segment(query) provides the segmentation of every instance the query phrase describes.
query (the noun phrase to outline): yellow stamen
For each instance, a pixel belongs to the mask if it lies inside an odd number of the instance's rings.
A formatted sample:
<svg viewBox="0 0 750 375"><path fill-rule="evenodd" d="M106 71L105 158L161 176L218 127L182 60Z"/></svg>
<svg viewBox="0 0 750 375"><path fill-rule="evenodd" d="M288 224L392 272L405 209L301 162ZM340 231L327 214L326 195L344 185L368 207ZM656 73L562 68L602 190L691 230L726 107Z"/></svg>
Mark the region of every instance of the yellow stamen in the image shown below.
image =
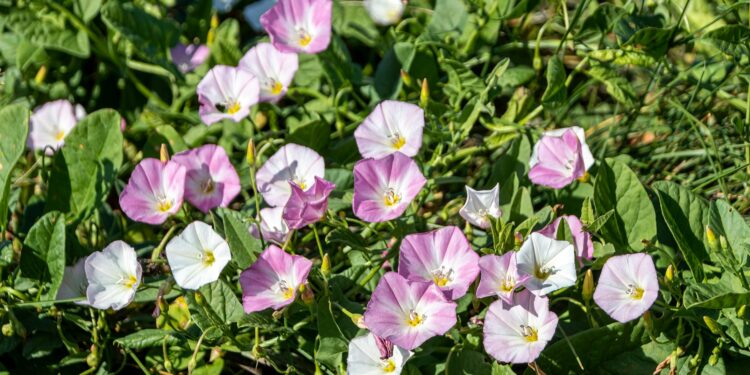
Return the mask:
<svg viewBox="0 0 750 375"><path fill-rule="evenodd" d="M399 203L401 198L399 194L398 194L392 189L388 189L385 194L384 198L384 202L386 207L390 207L395 205Z"/></svg>
<svg viewBox="0 0 750 375"><path fill-rule="evenodd" d="M304 181L297 180L293 180L294 183L300 187L300 189L305 190L307 186L306 185Z"/></svg>
<svg viewBox="0 0 750 375"><path fill-rule="evenodd" d="M450 280L447 277L443 276L438 276L436 275L433 279L436 285L440 287L443 287L447 285Z"/></svg>
<svg viewBox="0 0 750 375"><path fill-rule="evenodd" d="M522 334L525 338L527 342L534 342L538 341L538 333L536 329L530 326L525 325L521 325Z"/></svg>
<svg viewBox="0 0 750 375"><path fill-rule="evenodd" d="M406 321L409 326L414 327L415 327L423 323L425 317L414 311L411 311Z"/></svg>
<svg viewBox="0 0 750 375"><path fill-rule="evenodd" d="M393 146L395 150L399 150L406 144L406 140L401 136L399 135L395 137L394 138L392 141Z"/></svg>
<svg viewBox="0 0 750 375"><path fill-rule="evenodd" d="M209 180L205 181L202 187L202 190L204 194L209 194L213 192L215 186L212 180L211 179L207 179Z"/></svg>
<svg viewBox="0 0 750 375"><path fill-rule="evenodd" d="M300 37L298 42L301 47L305 47L311 43L312 39L311 35L309 33L303 32Z"/></svg>
<svg viewBox="0 0 750 375"><path fill-rule="evenodd" d="M644 291L645 290L641 288L631 284L632 285L628 285L628 289L626 291L627 294L631 296L631 298L635 300L639 300L643 298Z"/></svg>
<svg viewBox="0 0 750 375"><path fill-rule="evenodd" d="M503 280L501 284L499 290L505 293L507 293L512 292L515 288L515 284L514 280L510 278L505 278L507 279Z"/></svg>
<svg viewBox="0 0 750 375"><path fill-rule="evenodd" d="M56 135L55 139L58 141L59 141L63 140L65 136L65 132L63 131L59 131Z"/></svg>
<svg viewBox="0 0 750 375"><path fill-rule="evenodd" d="M132 288L137 282L137 279L135 275L130 275L129 279L125 281L123 285L128 288Z"/></svg>
<svg viewBox="0 0 750 375"><path fill-rule="evenodd" d="M271 90L270 90L273 95L278 95L282 92L283 88L283 86L280 82L276 81L273 82L275 83L271 86Z"/></svg>
<svg viewBox="0 0 750 375"><path fill-rule="evenodd" d="M204 251L203 258L202 263L203 261L204 266L211 266L215 261L215 257L212 251L207 249L205 250Z"/></svg>
<svg viewBox="0 0 750 375"><path fill-rule="evenodd" d="M551 272L552 271L545 267L541 267L537 266L535 269L535 277L540 280L545 280L550 276Z"/></svg>
<svg viewBox="0 0 750 375"><path fill-rule="evenodd" d="M231 115L236 113L241 109L240 107L240 103L238 102L234 102L232 105L227 107L226 112L226 113Z"/></svg>
<svg viewBox="0 0 750 375"><path fill-rule="evenodd" d="M384 364L382 370L384 371L382 372L390 373L395 371L396 370L396 366L393 360L392 359L388 359L386 363Z"/></svg>
<svg viewBox="0 0 750 375"><path fill-rule="evenodd" d="M171 210L172 206L172 202L173 201L169 200L164 199L166 200L160 200L157 205L157 210L160 212L167 212Z"/></svg>
<svg viewBox="0 0 750 375"><path fill-rule="evenodd" d="M586 183L590 180L590 174L586 171L583 176L582 176L577 179L579 182Z"/></svg>

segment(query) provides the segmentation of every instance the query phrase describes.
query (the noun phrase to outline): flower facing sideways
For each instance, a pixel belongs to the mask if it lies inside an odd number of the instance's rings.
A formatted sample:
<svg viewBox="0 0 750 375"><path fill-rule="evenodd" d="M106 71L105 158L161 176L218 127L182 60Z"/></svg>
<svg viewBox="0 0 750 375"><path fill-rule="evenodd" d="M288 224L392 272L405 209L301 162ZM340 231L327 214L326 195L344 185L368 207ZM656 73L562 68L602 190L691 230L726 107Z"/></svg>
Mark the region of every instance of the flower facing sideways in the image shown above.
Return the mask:
<svg viewBox="0 0 750 375"><path fill-rule="evenodd" d="M466 185L466 201L463 207L460 209L459 214L468 222L480 228L486 229L490 227L492 218L498 219L502 214L499 204L499 199L500 188L498 183L490 190L475 190Z"/></svg>
<svg viewBox="0 0 750 375"><path fill-rule="evenodd" d="M291 181L304 191L311 189L315 182L316 177L324 178L325 166L323 158L315 151L307 147L295 144L288 144L282 147L263 164L256 174L258 189L267 203L272 206L285 206L291 194Z"/></svg>
<svg viewBox="0 0 750 375"><path fill-rule="evenodd" d="M253 75L239 68L221 65L215 65L197 85L197 93L200 106L199 113L202 120L207 126L224 119L229 119L237 123L247 116L252 105L258 103L260 90L258 79Z"/></svg>
<svg viewBox="0 0 750 375"><path fill-rule="evenodd" d="M185 185L186 168L172 160L164 163L157 159L147 158L140 162L132 173L126 186L119 197L119 203L124 213L132 220L149 224L156 225L164 223L168 217L177 213L182 205Z"/></svg>
<svg viewBox="0 0 750 375"><path fill-rule="evenodd" d="M373 21L377 24L385 26L397 23L400 20L406 6L406 0L364 0L364 5Z"/></svg>
<svg viewBox="0 0 750 375"><path fill-rule="evenodd" d="M209 48L205 45L186 44L179 43L170 50L173 62L179 71L184 74L192 71L205 62L209 55Z"/></svg>
<svg viewBox="0 0 750 375"><path fill-rule="evenodd" d="M243 295L242 300L245 313L251 313L271 308L278 310L294 302L299 287L305 283L313 262L301 256L288 254L275 245L270 245L259 257L257 261L241 273L240 280Z"/></svg>
<svg viewBox="0 0 750 375"><path fill-rule="evenodd" d="M424 123L424 111L416 105L398 101L386 100L377 105L373 111L355 131L354 135L360 152L364 158L381 158L396 152L400 152L405 155L411 157L415 156L421 148Z"/></svg>
<svg viewBox="0 0 750 375"><path fill-rule="evenodd" d="M250 232L256 238L260 239L261 235L265 241L271 241L281 245L288 240L291 234L288 226L283 217L284 206L274 207L264 208L260 210L260 233L258 230L258 225L256 224L251 225Z"/></svg>
<svg viewBox="0 0 750 375"><path fill-rule="evenodd" d="M391 220L400 216L420 191L426 181L419 168L413 160L400 152L396 152L380 159L364 159L356 163L354 167L354 185L353 208L354 214L361 219L368 222L381 222Z"/></svg>
<svg viewBox="0 0 750 375"><path fill-rule="evenodd" d="M27 141L27 145L30 149L37 150L43 150L47 148L46 153L50 155L56 150L63 146L65 138L85 115L85 110L79 105L75 106L67 100L58 100L46 103L35 109L30 118L29 125L29 133Z"/></svg>
<svg viewBox="0 0 750 375"><path fill-rule="evenodd" d="M372 333L408 350L412 350L430 338L447 332L456 322L456 304L446 299L443 293L433 282L411 282L395 272L389 272L382 277L372 295L364 315L365 323Z"/></svg>
<svg viewBox="0 0 750 375"><path fill-rule="evenodd" d="M595 303L604 310L609 316L618 321L624 323L639 317L649 309L658 296L659 287L654 263L650 255L642 253L614 256L608 259L603 268L593 296Z"/></svg>
<svg viewBox="0 0 750 375"><path fill-rule="evenodd" d="M493 255L488 255L482 256L479 260L479 267L481 271L480 281L476 291L476 297L481 298L492 296L499 296L504 302L512 303L514 293L517 288L525 283L529 276L519 274L516 261L516 252L510 251L501 256Z"/></svg>
<svg viewBox="0 0 750 375"><path fill-rule="evenodd" d="M273 7L261 16L260 21L266 31L269 35L274 46L281 51L293 53L308 53L312 54L320 52L326 49L330 43L331 35L332 1L328 0L279 0Z"/></svg>
<svg viewBox="0 0 750 375"><path fill-rule="evenodd" d="M298 68L298 56L294 53L290 53L279 51L271 43L259 43L249 50L240 61L238 67L254 75L259 81L260 91L259 100L262 102L270 102L274 103L281 99L286 93L291 83Z"/></svg>
<svg viewBox="0 0 750 375"><path fill-rule="evenodd" d="M87 300L89 305L98 309L111 309L118 310L128 305L133 299L141 281L142 269L134 249L123 241L114 241L101 251L93 253L86 258L85 265L85 273L88 284L86 291Z"/></svg>
<svg viewBox="0 0 750 375"><path fill-rule="evenodd" d="M185 289L195 290L206 284L216 281L224 267L232 259L228 244L208 224L198 221L189 224L182 233L171 240L166 247L166 257L177 285Z"/></svg>
<svg viewBox="0 0 750 375"><path fill-rule="evenodd" d="M592 259L593 255L593 244L590 233L583 230L583 226L580 220L576 216L570 215L564 215L556 219L550 224L538 231L539 233L554 239L557 238L557 234L562 220L564 219L573 237L577 257L580 259Z"/></svg>
<svg viewBox="0 0 750 375"><path fill-rule="evenodd" d="M397 375L401 373L404 364L413 354L409 351L394 345L390 340L380 338L371 333L350 340L347 361L347 371L349 374L366 375L377 375L386 374Z"/></svg>
<svg viewBox="0 0 750 375"><path fill-rule="evenodd" d="M517 255L517 266L520 273L530 277L525 285L527 289L543 296L555 290L575 284L576 276L575 254L573 245L565 241L555 240L538 233L532 233L522 245Z"/></svg>
<svg viewBox="0 0 750 375"><path fill-rule="evenodd" d="M88 285L85 272L85 264L86 258L80 258L73 266L65 267L63 278L55 299L59 300L86 297L86 291ZM77 304L86 306L87 302L86 300L74 302Z"/></svg>
<svg viewBox="0 0 750 375"><path fill-rule="evenodd" d="M295 183L291 183L292 192L283 212L283 218L291 229L299 229L321 220L324 216L328 206L328 196L335 187L333 183L319 177L315 177L315 183L307 192Z"/></svg>
<svg viewBox="0 0 750 375"><path fill-rule="evenodd" d="M555 189L560 189L568 185L577 179L583 177L587 169L581 140L577 136L575 130L569 128L559 135L545 133L535 146L529 162L530 169L528 176L533 183Z"/></svg>
<svg viewBox="0 0 750 375"><path fill-rule="evenodd" d="M238 195L241 189L239 176L222 147L210 144L190 150L184 151L175 155L172 160L186 168L185 197L189 202L203 212L208 213L211 209L219 207L227 207L232 200Z"/></svg>
<svg viewBox="0 0 750 375"><path fill-rule="evenodd" d="M459 228L450 226L424 233L409 234L405 237L400 247L400 260L398 268L398 273L411 281L433 282L445 293L447 298L455 300L465 295L470 285L476 278L479 272L479 256L474 252L466 238Z"/></svg>

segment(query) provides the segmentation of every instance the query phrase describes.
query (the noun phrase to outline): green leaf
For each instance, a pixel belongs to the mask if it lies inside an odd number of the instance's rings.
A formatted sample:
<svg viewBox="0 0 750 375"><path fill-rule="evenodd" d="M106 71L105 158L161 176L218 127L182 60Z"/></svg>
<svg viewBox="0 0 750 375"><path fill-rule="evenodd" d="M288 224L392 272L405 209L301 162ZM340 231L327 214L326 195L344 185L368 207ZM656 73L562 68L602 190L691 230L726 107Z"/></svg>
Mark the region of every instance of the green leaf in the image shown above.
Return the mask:
<svg viewBox="0 0 750 375"><path fill-rule="evenodd" d="M219 327L228 325L232 323L238 322L244 317L244 311L242 305L231 288L222 280L217 281L203 286L197 291L203 295L203 304L198 303L193 293L187 293L186 295L190 313L192 318L196 323L204 332L211 327Z"/></svg>
<svg viewBox="0 0 750 375"><path fill-rule="evenodd" d="M171 155L187 150L188 147L180 133L171 126L167 125L162 125L156 127L147 140L146 145L143 147L144 157L148 157L159 158L161 144L167 145Z"/></svg>
<svg viewBox="0 0 750 375"><path fill-rule="evenodd" d="M565 68L562 61L559 56L555 56L549 59L546 72L547 86L541 100L546 107L555 108L561 105L565 101L567 94L565 83L566 77Z"/></svg>
<svg viewBox="0 0 750 375"><path fill-rule="evenodd" d="M698 308L705 309L712 309L735 308L744 305L750 304L750 291L744 289L736 278L732 276L725 275L718 283L691 283L686 289L683 298L683 304L686 309L694 309Z"/></svg>
<svg viewBox="0 0 750 375"><path fill-rule="evenodd" d="M502 19L510 19L519 17L530 12L535 7L539 4L540 0L498 0L496 7L498 11L498 16Z"/></svg>
<svg viewBox="0 0 750 375"><path fill-rule="evenodd" d="M445 33L454 32L462 32L467 23L468 15L464 1L458 0L437 0L431 20L427 27L428 33L436 38L443 38Z"/></svg>
<svg viewBox="0 0 750 375"><path fill-rule="evenodd" d="M747 247L750 242L750 228L740 213L727 202L723 200L711 201L709 220L709 225L715 233L717 237L723 235L727 240L736 260L740 265L744 265L747 257Z"/></svg>
<svg viewBox="0 0 750 375"><path fill-rule="evenodd" d="M127 336L116 339L114 343L129 349L139 350L154 347L161 347L166 342L167 346L178 344L181 340L176 336L176 332L157 329L141 329Z"/></svg>
<svg viewBox="0 0 750 375"><path fill-rule="evenodd" d="M605 212L611 210L615 211L613 218L609 219L600 230L604 238L619 245L629 246L633 251L642 248L642 240L651 241L656 234L656 214L646 191L635 173L626 165L622 162L614 159L608 159L600 165L594 188L594 200L597 210Z"/></svg>
<svg viewBox="0 0 750 375"><path fill-rule="evenodd" d="M384 99L390 99L395 98L402 86L402 80L400 77L400 70L408 71L416 54L416 49L413 44L406 42L399 42L394 44L392 49L387 52L376 68L374 80L374 88L379 98Z"/></svg>
<svg viewBox="0 0 750 375"><path fill-rule="evenodd" d="M83 31L74 32L70 28L66 28L62 18L55 19L57 15L53 16L49 15L42 16L32 11L16 9L5 17L6 25L9 28L17 35L30 42L48 49L54 50L66 53L79 58L88 58L90 53L89 39Z"/></svg>
<svg viewBox="0 0 750 375"><path fill-rule="evenodd" d="M105 109L93 113L84 118L65 139L65 144L55 156L51 170L46 210L51 211L56 210L66 213L72 213L76 218L85 217L99 203L105 200L116 177L123 160L122 149L123 136L120 130L120 116L115 110Z"/></svg>
<svg viewBox="0 0 750 375"><path fill-rule="evenodd" d="M591 224L588 228L589 231L594 233L598 233L601 229L610 219L614 214L615 210L611 210L609 211L608 211L602 215L598 216Z"/></svg>
<svg viewBox="0 0 750 375"><path fill-rule="evenodd" d="M236 66L242 56L240 48L240 39L239 35L240 31L239 23L236 19L230 18L221 23L216 31L214 42L209 45L211 58L218 64Z"/></svg>
<svg viewBox="0 0 750 375"><path fill-rule="evenodd" d="M340 329L336 319L333 314L329 297L327 296L321 298L318 304L318 331L320 339L319 345L315 355L316 360L332 369L336 369L341 364L342 358L342 354L348 350L348 341Z"/></svg>
<svg viewBox="0 0 750 375"><path fill-rule="evenodd" d="M65 269L65 240L66 236L64 219L62 214L58 212L50 212L45 215L31 228L25 241L20 263L22 273L27 277L44 282L49 282L50 287L46 295L47 299L54 299L61 284Z"/></svg>
<svg viewBox="0 0 750 375"><path fill-rule="evenodd" d="M583 225L590 226L594 221L596 217L595 216L593 205L590 197L587 197L583 200L581 212L580 219Z"/></svg>
<svg viewBox="0 0 750 375"><path fill-rule="evenodd" d="M288 142L299 144L309 147L321 153L329 143L331 130L329 123L322 121L312 121L298 126L292 127L288 125L289 129L289 134L287 137Z"/></svg>
<svg viewBox="0 0 750 375"><path fill-rule="evenodd" d="M77 15L87 23L93 19L99 12L100 8L101 8L102 0L75 0L75 4L74 8Z"/></svg>
<svg viewBox="0 0 750 375"><path fill-rule="evenodd" d="M8 203L12 178L12 172L17 162L22 155L25 147L29 128L29 111L21 105L10 105L0 109L0 145L0 229L6 226L8 218Z"/></svg>
<svg viewBox="0 0 750 375"><path fill-rule="evenodd" d="M222 233L229 245L232 256L232 261L241 269L245 269L257 259L257 255L262 251L262 242L249 234L249 225L243 222L242 218L235 212L231 210L222 208L216 211L219 220L215 220L215 229Z"/></svg>
<svg viewBox="0 0 750 375"><path fill-rule="evenodd" d="M703 38L708 40L723 52L736 58L739 60L742 56L746 56L750 54L750 29L745 26L737 24L732 25L727 25L709 32L704 35Z"/></svg>
<svg viewBox="0 0 750 375"><path fill-rule="evenodd" d="M745 348L750 347L750 323L743 318L737 317L737 312L733 309L723 309L721 316L718 321L722 326L726 327L725 333L735 341L740 347Z"/></svg>
<svg viewBox="0 0 750 375"><path fill-rule="evenodd" d="M617 70L603 66L596 64L598 65L593 65L585 72L591 77L604 85L607 91L615 100L628 107L633 105L635 101L635 90L626 77L618 73Z"/></svg>
<svg viewBox="0 0 750 375"><path fill-rule="evenodd" d="M446 363L445 374L448 375L493 375L496 373L490 361L488 363L488 357L482 353L465 348L461 349L455 349L450 352ZM503 372L497 372L501 374Z"/></svg>

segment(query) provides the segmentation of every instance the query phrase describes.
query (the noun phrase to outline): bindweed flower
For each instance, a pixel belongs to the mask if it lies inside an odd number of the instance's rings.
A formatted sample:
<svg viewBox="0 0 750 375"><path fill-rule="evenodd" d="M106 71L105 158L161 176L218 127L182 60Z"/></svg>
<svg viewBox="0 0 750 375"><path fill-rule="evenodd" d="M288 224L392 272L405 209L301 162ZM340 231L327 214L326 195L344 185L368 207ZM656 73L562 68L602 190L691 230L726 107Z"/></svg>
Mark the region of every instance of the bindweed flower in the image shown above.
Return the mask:
<svg viewBox="0 0 750 375"><path fill-rule="evenodd" d="M354 185L353 208L354 214L359 218L368 222L381 222L390 220L400 216L420 191L426 181L419 168L413 160L400 152L396 152L380 159L366 159L358 161L354 167Z"/></svg>
<svg viewBox="0 0 750 375"><path fill-rule="evenodd" d="M299 287L305 283L313 262L301 256L288 254L275 245L270 245L259 257L257 261L241 273L240 280L243 295L242 300L245 312L250 313L265 310L269 307L278 310L294 302Z"/></svg>
<svg viewBox="0 0 750 375"><path fill-rule="evenodd" d="M316 177L324 178L325 168L324 160L317 152L307 147L295 144L287 144L270 157L256 173L256 180L259 191L267 203L272 206L284 206L291 195L291 182L305 191L313 187Z"/></svg>
<svg viewBox="0 0 750 375"><path fill-rule="evenodd" d="M430 338L447 332L456 322L456 304L446 299L443 293L434 283L422 282L411 282L395 272L389 272L382 277L372 295L364 315L365 323L372 333L408 350L412 350Z"/></svg>
<svg viewBox="0 0 750 375"><path fill-rule="evenodd" d="M333 183L319 177L315 177L315 182L312 188L306 191L295 183L291 183L291 195L285 206L283 213L283 218L290 228L295 229L299 229L316 222L323 218L328 206L328 196L335 187Z"/></svg>
<svg viewBox="0 0 750 375"><path fill-rule="evenodd" d="M575 251L571 243L555 240L535 232L530 235L522 245L517 255L517 266L520 274L530 276L525 285L527 289L543 296L555 290L575 284L576 278Z"/></svg>
<svg viewBox="0 0 750 375"><path fill-rule="evenodd" d="M186 44L179 43L170 50L173 62L179 71L184 74L192 71L205 62L209 55L209 50L206 45L198 44Z"/></svg>
<svg viewBox="0 0 750 375"><path fill-rule="evenodd" d="M623 323L638 318L651 307L658 295L659 287L654 263L650 255L642 253L614 256L608 259L603 268L593 295L594 301L612 318Z"/></svg>
<svg viewBox="0 0 750 375"><path fill-rule="evenodd" d="M27 145L30 149L37 150L43 150L46 148L46 154L50 155L56 150L63 146L65 137L69 134L80 120L87 114L81 105L74 106L71 102L64 100L57 100L46 103L36 108L30 117L29 126L29 133L27 141Z"/></svg>
<svg viewBox="0 0 750 375"><path fill-rule="evenodd" d="M546 297L537 296L525 290L515 294L513 304L500 300L491 303L484 322L484 346L487 353L500 362L521 364L534 361L554 335L558 321L557 315L549 310L549 303Z"/></svg>
<svg viewBox="0 0 750 375"><path fill-rule="evenodd" d="M243 57L240 61L238 67L254 75L259 81L260 90L259 101L264 102L270 102L274 103L280 100L286 93L288 88L291 83L298 68L298 56L294 53L290 53L279 51L271 43L258 43L255 47L251 48Z"/></svg>
<svg viewBox="0 0 750 375"><path fill-rule="evenodd" d="M397 23L400 20L406 6L406 0L364 0L364 5L370 16L376 24L385 26Z"/></svg>
<svg viewBox="0 0 750 375"><path fill-rule="evenodd" d="M379 103L375 108L355 131L354 135L361 155L365 158L381 158L396 152L400 152L407 156L412 157L417 154L422 144L422 140L424 124L424 111L416 105L398 101L388 100Z"/></svg>
<svg viewBox="0 0 750 375"><path fill-rule="evenodd" d="M258 225L254 224L250 227L250 231L253 236L260 239L261 233L264 240L274 242L278 244L283 244L288 240L291 234L288 226L283 217L284 206L280 206L276 207L264 208L260 210L260 215L261 219L260 226L260 233L258 230Z"/></svg>
<svg viewBox="0 0 750 375"><path fill-rule="evenodd" d="M260 20L261 15L270 9L276 2L276 0L260 0L252 3L246 6L243 10L243 15L245 19L256 33L264 30Z"/></svg>
<svg viewBox="0 0 750 375"><path fill-rule="evenodd" d="M550 224L537 232L551 238L556 239L560 224L563 219L566 222L574 239L574 243L578 259L592 259L593 255L593 244L590 233L584 231L581 221L576 216L570 215L566 215L557 218Z"/></svg>
<svg viewBox="0 0 750 375"><path fill-rule="evenodd" d="M295 53L308 53L313 54L318 53L326 49L330 43L331 35L332 1L328 0L279 0L273 7L261 16L260 21L266 31L269 35L274 46L281 51Z"/></svg>
<svg viewBox="0 0 750 375"><path fill-rule="evenodd" d="M210 225L200 221L194 221L187 226L181 234L170 240L166 247L166 257L176 283L184 289L196 290L202 286L217 280L222 270L231 259L230 249L226 241L214 231Z"/></svg>
<svg viewBox="0 0 750 375"><path fill-rule="evenodd" d="M555 189L560 189L568 185L578 178L584 177L587 170L593 163L593 158L583 138L584 134L582 128L574 127L545 132L541 139L535 145L529 163L530 168L529 177L533 183Z"/></svg>
<svg viewBox="0 0 750 375"><path fill-rule="evenodd" d="M468 222L480 228L486 229L490 227L492 218L498 219L502 214L499 204L499 197L500 189L498 183L490 190L475 190L466 185L466 201L463 207L460 209L459 214Z"/></svg>
<svg viewBox="0 0 750 375"><path fill-rule="evenodd" d="M479 267L481 271L480 281L476 291L476 297L481 298L492 296L497 296L507 303L512 303L515 290L526 282L529 276L519 274L516 261L516 252L510 251L501 256L493 255L488 255L482 256L479 260Z"/></svg>
<svg viewBox="0 0 750 375"><path fill-rule="evenodd" d="M118 310L128 305L133 299L141 281L142 269L134 249L126 243L118 240L111 243L100 252L94 252L85 259L85 273L88 284L86 291L87 301L90 306L99 309L111 309Z"/></svg>
<svg viewBox="0 0 750 375"><path fill-rule="evenodd" d="M133 171L127 184L119 198L119 203L124 213L132 220L149 224L156 225L164 223L168 217L177 213L182 205L185 185L186 168L173 161L162 163L159 159L147 158L141 161Z"/></svg>
<svg viewBox="0 0 750 375"><path fill-rule="evenodd" d="M479 256L474 251L461 230L453 225L428 232L406 235L400 247L400 260L398 268L398 273L411 281L431 282L438 286L445 294L447 298L455 300L465 295L469 287L479 273Z"/></svg>
<svg viewBox="0 0 750 375"><path fill-rule="evenodd" d="M86 297L86 292L88 284L85 271L85 264L86 258L80 258L73 266L65 267L63 278L57 293L56 298L58 300ZM77 304L82 305L87 305L87 300L74 302Z"/></svg>
<svg viewBox="0 0 750 375"><path fill-rule="evenodd" d="M236 171L223 148L216 145L209 144L190 150L184 151L175 155L172 160L186 168L185 187L185 199L204 213L208 213L211 209L219 207L227 207L232 200L238 195L241 189L240 180Z"/></svg>
<svg viewBox="0 0 750 375"><path fill-rule="evenodd" d="M347 373L361 375L381 375L389 374L396 375L400 374L405 362L411 357L412 352L396 346L388 340L380 338L371 333L350 340L347 361Z"/></svg>
<svg viewBox="0 0 750 375"><path fill-rule="evenodd" d="M199 110L200 117L207 126L225 119L229 119L237 123L248 115L250 107L258 102L260 90L259 81L255 76L241 69L223 65L215 65L197 85L197 94L200 105Z"/></svg>

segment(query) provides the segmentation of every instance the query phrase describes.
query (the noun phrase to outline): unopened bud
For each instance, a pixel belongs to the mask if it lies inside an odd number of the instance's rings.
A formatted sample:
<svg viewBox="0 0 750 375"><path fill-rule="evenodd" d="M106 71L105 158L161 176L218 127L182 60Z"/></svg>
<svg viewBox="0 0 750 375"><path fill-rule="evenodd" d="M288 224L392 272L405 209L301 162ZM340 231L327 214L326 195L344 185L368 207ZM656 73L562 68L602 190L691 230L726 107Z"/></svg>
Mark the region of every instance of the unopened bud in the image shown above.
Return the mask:
<svg viewBox="0 0 750 375"><path fill-rule="evenodd" d="M722 235L719 236L719 241L721 249L724 251L728 251L730 248L727 241L726 237Z"/></svg>
<svg viewBox="0 0 750 375"><path fill-rule="evenodd" d="M192 356L188 363L188 372L189 374L193 372L193 371L197 366L197 361L195 357L196 356Z"/></svg>
<svg viewBox="0 0 750 375"><path fill-rule="evenodd" d="M284 313L285 309L283 308L279 310L275 310L272 314L272 317L276 320L280 319Z"/></svg>
<svg viewBox="0 0 750 375"><path fill-rule="evenodd" d="M583 283L582 292L582 296L585 302L589 302L593 296L594 290L594 286L593 273L591 269L588 269L585 274Z"/></svg>
<svg viewBox="0 0 750 375"><path fill-rule="evenodd" d="M163 163L167 163L169 160L169 153L166 144L161 144L160 149L160 161Z"/></svg>
<svg viewBox="0 0 750 375"><path fill-rule="evenodd" d="M194 294L194 298L197 304L202 305L204 302L204 297L200 291L195 291Z"/></svg>
<svg viewBox="0 0 750 375"><path fill-rule="evenodd" d="M642 316L644 324L648 332L652 332L653 330L653 317L650 311L646 311Z"/></svg>
<svg viewBox="0 0 750 375"><path fill-rule="evenodd" d="M588 183L590 180L590 175L588 171L585 171L583 175L584 176L579 177L577 180L582 183Z"/></svg>
<svg viewBox="0 0 750 375"><path fill-rule="evenodd" d="M91 354L87 355L86 360L87 365L91 368L96 368L98 365L98 360L97 356L93 353L89 353Z"/></svg>
<svg viewBox="0 0 750 375"><path fill-rule="evenodd" d="M720 325L712 318L708 316L703 316L703 319L705 323L712 333L716 335L721 335L722 333Z"/></svg>
<svg viewBox="0 0 750 375"><path fill-rule="evenodd" d="M173 365L171 361L170 361L168 357L165 357L164 360L163 364L165 369L168 373L172 373L173 371Z"/></svg>
<svg viewBox="0 0 750 375"><path fill-rule="evenodd" d="M11 323L7 323L2 326L2 334L7 337L11 337L14 335L14 331L13 327Z"/></svg>
<svg viewBox="0 0 750 375"><path fill-rule="evenodd" d="M218 15L215 13L214 13L211 18L210 23L210 27L213 28L217 28L219 25L219 20L220 22Z"/></svg>
<svg viewBox="0 0 750 375"><path fill-rule="evenodd" d="M47 69L45 65L42 65L37 72L34 79L36 84L42 84L44 81L47 73Z"/></svg>
<svg viewBox="0 0 750 375"><path fill-rule="evenodd" d="M254 122L256 129L260 130L263 129L268 122L268 116L262 111L258 111L254 117Z"/></svg>
<svg viewBox="0 0 750 375"><path fill-rule="evenodd" d="M331 268L330 259L329 254L325 253L323 257L321 267L321 273L326 277L330 276Z"/></svg>
<svg viewBox="0 0 750 375"><path fill-rule="evenodd" d="M402 80L407 87L411 87L413 85L413 81L410 75L406 71L402 70L401 69L400 73Z"/></svg>
<svg viewBox="0 0 750 375"><path fill-rule="evenodd" d="M428 81L425 77L422 81L421 87L420 98L420 104L422 108L426 108L429 102L429 86Z"/></svg>
<svg viewBox="0 0 750 375"><path fill-rule="evenodd" d="M516 247L520 247L523 243L523 235L519 232L515 232L514 237L514 242Z"/></svg>
<svg viewBox="0 0 750 375"><path fill-rule="evenodd" d="M302 301L308 306L313 304L314 302L314 294L312 290L309 286L301 285L300 287L301 297Z"/></svg>
<svg viewBox="0 0 750 375"><path fill-rule="evenodd" d="M741 305L737 311L737 317L741 319L744 319L745 314L747 305Z"/></svg>
<svg viewBox="0 0 750 375"><path fill-rule="evenodd" d="M358 327L362 329L368 329L364 319L364 316L360 314L352 314L351 317L352 322Z"/></svg>
<svg viewBox="0 0 750 375"><path fill-rule="evenodd" d="M255 148L253 139L252 138L248 140L248 142L246 154L246 160L249 166L250 164L251 166L255 164Z"/></svg>
<svg viewBox="0 0 750 375"><path fill-rule="evenodd" d="M210 353L209 358L209 362L213 362L217 359L223 356L224 353L221 347L213 347Z"/></svg>
<svg viewBox="0 0 750 375"><path fill-rule="evenodd" d="M669 283L671 283L673 281L674 277L674 268L672 264L671 264L667 267L665 275L665 280Z"/></svg>
<svg viewBox="0 0 750 375"><path fill-rule="evenodd" d="M711 227L707 226L706 225L705 230L706 238L708 243L711 250L714 251L718 252L719 250L719 243L715 234Z"/></svg>

